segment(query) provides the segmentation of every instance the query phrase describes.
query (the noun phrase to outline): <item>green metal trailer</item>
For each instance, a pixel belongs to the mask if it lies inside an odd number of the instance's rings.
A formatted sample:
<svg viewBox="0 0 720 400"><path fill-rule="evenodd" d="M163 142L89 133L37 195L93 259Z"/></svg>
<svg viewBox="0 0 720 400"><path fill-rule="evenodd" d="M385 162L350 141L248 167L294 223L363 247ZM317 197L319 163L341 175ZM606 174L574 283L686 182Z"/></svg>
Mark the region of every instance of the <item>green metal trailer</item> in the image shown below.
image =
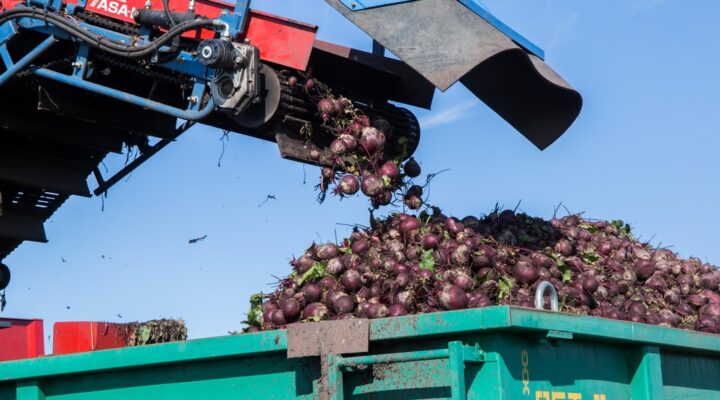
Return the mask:
<svg viewBox="0 0 720 400"><path fill-rule="evenodd" d="M371 320L355 320L302 324L301 328L205 339L141 347L91 352L0 363L0 400L221 399L429 399L443 398L462 399L597 400L634 399L720 399L720 336L641 324L506 306ZM352 353L365 346L367 352L348 354L342 347L344 342ZM322 356L304 356L315 352L322 349Z"/></svg>

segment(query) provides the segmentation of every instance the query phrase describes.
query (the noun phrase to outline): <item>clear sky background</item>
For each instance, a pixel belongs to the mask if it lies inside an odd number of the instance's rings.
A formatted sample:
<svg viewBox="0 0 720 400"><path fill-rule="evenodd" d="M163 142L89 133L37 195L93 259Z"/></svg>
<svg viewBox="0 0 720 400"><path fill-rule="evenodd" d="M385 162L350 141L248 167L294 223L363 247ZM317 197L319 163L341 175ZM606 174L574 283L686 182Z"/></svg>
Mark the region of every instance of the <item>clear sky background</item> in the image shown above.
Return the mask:
<svg viewBox="0 0 720 400"><path fill-rule="evenodd" d="M415 110L425 128L417 157L426 172L450 169L431 184L431 201L455 216L480 215L491 210L496 202L512 208L520 201L522 211L547 218L561 201L573 212L584 211L587 217L625 220L633 225L637 236L716 264L720 263L720 200L718 152L720 148L720 52L718 47L720 2L667 0L582 2L571 0L554 1L484 0L490 9L501 19L547 51L547 62L584 95L584 108L577 122L548 150L541 152L459 85L436 97L433 112ZM240 328L252 293L271 290L270 283L290 272L288 261L315 240L330 241L347 236L351 223L368 224L367 200L360 197L342 201L330 197L323 206L316 202L318 169L279 159L276 145L240 135L231 135L218 168L222 146L220 130L197 126L111 190L102 210L101 198L72 198L46 224L49 244L25 243L4 261L13 269L13 281L7 291L8 305L2 317L44 318L47 337L54 322L76 320L129 321L168 317L185 318L192 338L222 335ZM371 40L320 0L254 0L252 7L320 25L319 38L369 50ZM120 167L125 158L115 157L106 163L111 170ZM191 246L187 240L205 235L207 239ZM277 198L258 208L269 193Z"/></svg>

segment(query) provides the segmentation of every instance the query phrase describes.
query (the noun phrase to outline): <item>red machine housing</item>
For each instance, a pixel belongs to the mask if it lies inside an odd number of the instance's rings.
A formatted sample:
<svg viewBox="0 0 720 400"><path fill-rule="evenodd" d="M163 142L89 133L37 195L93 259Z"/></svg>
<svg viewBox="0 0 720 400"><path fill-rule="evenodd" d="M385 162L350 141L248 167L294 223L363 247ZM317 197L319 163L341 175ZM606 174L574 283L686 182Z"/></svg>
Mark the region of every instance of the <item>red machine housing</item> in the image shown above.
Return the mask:
<svg viewBox="0 0 720 400"><path fill-rule="evenodd" d="M317 30L317 26L254 10L250 10L247 19L246 31L244 35L234 39L238 41L248 40L260 50L260 56L263 61L299 70L306 70L315 41ZM132 10L145 7L145 0L88 0L85 7L85 11L121 21L135 24L132 15ZM220 1L212 0L196 0L195 13L211 18L216 18L224 11L230 12L234 11L234 5ZM185 32L184 37L193 38L201 40L213 37L215 32L208 30ZM189 0L169 0L170 10L177 12L187 12ZM24 0L8 0L0 3L0 10L11 8L24 3ZM151 8L157 10L163 10L162 2L155 0ZM64 0L63 4L77 4L79 0Z"/></svg>
<svg viewBox="0 0 720 400"><path fill-rule="evenodd" d="M128 341L120 334L119 325L105 322L94 322L85 321L81 322L58 322L54 324L53 337L53 354L58 355L126 347Z"/></svg>
<svg viewBox="0 0 720 400"><path fill-rule="evenodd" d="M0 328L0 362L7 361L44 356L45 352L43 337L43 320L35 320L14 319L0 318L0 322L8 322L12 325L8 328Z"/></svg>

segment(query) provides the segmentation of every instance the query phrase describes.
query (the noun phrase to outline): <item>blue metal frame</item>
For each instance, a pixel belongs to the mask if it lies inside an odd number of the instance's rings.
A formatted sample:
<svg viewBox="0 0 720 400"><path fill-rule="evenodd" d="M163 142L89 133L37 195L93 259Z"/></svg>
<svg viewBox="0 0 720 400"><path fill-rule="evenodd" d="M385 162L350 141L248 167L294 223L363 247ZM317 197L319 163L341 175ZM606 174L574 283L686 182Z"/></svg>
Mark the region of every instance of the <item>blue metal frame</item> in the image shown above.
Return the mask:
<svg viewBox="0 0 720 400"><path fill-rule="evenodd" d="M527 51L544 60L545 55L543 50L528 39L504 23L492 14L487 7L483 4L481 0L457 0L494 27L506 35L517 44L522 47ZM359 11L367 9L387 6L391 6L418 0L340 0L345 6L354 11Z"/></svg>
<svg viewBox="0 0 720 400"><path fill-rule="evenodd" d="M167 62L154 64L155 66L196 78L192 93L186 110L84 80L89 75L87 58L90 48L87 44L79 43L73 66L73 73L69 75L31 65L32 61L48 49L51 45L59 40L72 40L70 35L51 24L39 19L23 18L15 21L8 22L0 26L0 58L7 68L0 76L0 86L26 67L36 75L105 96L178 118L191 121L201 120L210 114L216 106L212 99L200 110L199 99L203 99L208 85L216 75L216 70L200 64L195 55L186 51L180 51L174 59ZM17 32L19 28L30 30L46 34L48 38L17 62L13 62L7 50L7 43ZM230 33L234 38L244 30L249 8L249 0L238 0L235 7L235 12L226 12L219 18L230 25ZM96 34L122 43L140 45L149 42L148 32L144 32L139 36L130 36L83 22L77 21L80 26ZM60 4L59 0L28 0L28 4L42 7L46 9L53 9ZM86 2L81 0L77 5L68 5L66 11L71 15ZM160 51L169 50L170 46L161 46Z"/></svg>
<svg viewBox="0 0 720 400"><path fill-rule="evenodd" d="M41 77L54 80L65 84L96 93L128 103L178 118L188 120L200 120L208 116L213 110L215 106L214 102L211 98L202 110L193 110L196 104L190 101L190 108L185 110L174 107L148 99L90 82L78 77L67 75L44 68L36 67L30 67L30 70L35 74Z"/></svg>
<svg viewBox="0 0 720 400"><path fill-rule="evenodd" d="M540 47L536 45L516 31L514 30L494 16L480 0L458 0L472 11L509 37L516 43L529 52L544 60L545 56L544 52Z"/></svg>
<svg viewBox="0 0 720 400"><path fill-rule="evenodd" d="M42 54L54 44L58 41L52 36L49 37L27 54L23 58L17 62L13 63L11 58L7 50L6 44L0 45L0 54L2 54L2 58L6 68L6 71L0 75L0 86L19 72L26 68L32 61Z"/></svg>

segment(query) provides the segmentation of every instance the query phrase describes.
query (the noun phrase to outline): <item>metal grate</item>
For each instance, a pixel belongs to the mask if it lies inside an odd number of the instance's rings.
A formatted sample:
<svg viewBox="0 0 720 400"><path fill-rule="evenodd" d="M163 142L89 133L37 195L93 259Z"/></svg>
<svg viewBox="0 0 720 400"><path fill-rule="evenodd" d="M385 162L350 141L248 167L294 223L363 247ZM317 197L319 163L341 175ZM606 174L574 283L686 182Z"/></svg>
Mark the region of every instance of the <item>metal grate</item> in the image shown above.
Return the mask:
<svg viewBox="0 0 720 400"><path fill-rule="evenodd" d="M60 206L68 199L68 195L41 190L36 190L18 187L6 187L2 192L2 200L8 199L3 204L3 213L14 213L19 212L33 217L43 222L47 221ZM0 262L15 250L23 241L17 240L5 238L0 238Z"/></svg>

